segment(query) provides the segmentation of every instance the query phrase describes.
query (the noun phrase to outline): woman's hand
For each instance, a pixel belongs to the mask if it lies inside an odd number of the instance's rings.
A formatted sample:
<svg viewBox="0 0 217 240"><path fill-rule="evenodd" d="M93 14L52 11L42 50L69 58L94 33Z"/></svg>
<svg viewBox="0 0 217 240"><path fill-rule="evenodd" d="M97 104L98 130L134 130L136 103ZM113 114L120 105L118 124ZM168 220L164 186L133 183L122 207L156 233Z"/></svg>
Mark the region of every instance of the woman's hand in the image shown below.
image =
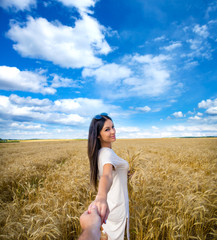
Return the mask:
<svg viewBox="0 0 217 240"><path fill-rule="evenodd" d="M91 208L92 208L94 204L96 206L99 214L101 218L101 224L106 223L106 221L108 217L110 211L109 210L108 204L106 199L98 195L97 194L95 201L94 201L89 205L88 210L89 214L91 212Z"/></svg>
<svg viewBox="0 0 217 240"><path fill-rule="evenodd" d="M128 173L128 179L131 179L135 171L133 170L129 170Z"/></svg>

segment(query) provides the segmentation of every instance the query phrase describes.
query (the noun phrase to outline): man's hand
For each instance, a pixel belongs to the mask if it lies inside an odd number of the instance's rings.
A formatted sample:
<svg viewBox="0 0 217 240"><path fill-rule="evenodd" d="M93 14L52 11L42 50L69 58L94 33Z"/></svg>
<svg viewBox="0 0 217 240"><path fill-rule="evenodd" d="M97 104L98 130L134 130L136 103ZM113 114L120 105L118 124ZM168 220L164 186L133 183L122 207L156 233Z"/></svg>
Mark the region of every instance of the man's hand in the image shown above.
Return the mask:
<svg viewBox="0 0 217 240"><path fill-rule="evenodd" d="M85 211L80 217L80 223L82 230L90 233L91 236L91 233L101 234L100 233L101 219L98 213L97 208L94 204L90 209L88 213L88 211Z"/></svg>
<svg viewBox="0 0 217 240"><path fill-rule="evenodd" d="M88 212L90 212L93 207L93 206L97 207L98 213L100 215L101 219L101 224L106 223L106 221L108 217L110 210L109 212L109 208L106 200L103 198L97 195L95 201L91 203L89 207L88 208Z"/></svg>

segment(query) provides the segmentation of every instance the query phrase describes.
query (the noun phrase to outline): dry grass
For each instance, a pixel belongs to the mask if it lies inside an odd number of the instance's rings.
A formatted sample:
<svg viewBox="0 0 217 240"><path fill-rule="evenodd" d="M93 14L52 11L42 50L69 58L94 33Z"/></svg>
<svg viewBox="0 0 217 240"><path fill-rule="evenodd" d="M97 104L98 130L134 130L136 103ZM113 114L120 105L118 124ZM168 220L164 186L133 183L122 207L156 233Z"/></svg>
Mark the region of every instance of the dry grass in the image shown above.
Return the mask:
<svg viewBox="0 0 217 240"><path fill-rule="evenodd" d="M113 147L116 153L121 157L128 160L133 174L129 181L130 209L130 227L131 239L141 240L146 239L177 239L181 240L192 239L217 239L217 139L146 139L142 140L118 140ZM33 142L27 142L0 144L0 170L1 174L0 185L0 239L76 239L80 233L79 217L94 198L95 193L89 184L89 165L86 152L87 141L37 141Z"/></svg>

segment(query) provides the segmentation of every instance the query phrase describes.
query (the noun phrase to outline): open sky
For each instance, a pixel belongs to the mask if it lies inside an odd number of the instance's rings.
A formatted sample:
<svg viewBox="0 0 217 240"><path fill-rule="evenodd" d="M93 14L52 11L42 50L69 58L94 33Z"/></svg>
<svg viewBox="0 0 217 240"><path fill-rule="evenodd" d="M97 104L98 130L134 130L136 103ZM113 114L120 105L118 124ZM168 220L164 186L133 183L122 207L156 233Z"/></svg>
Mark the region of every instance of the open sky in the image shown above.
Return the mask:
<svg viewBox="0 0 217 240"><path fill-rule="evenodd" d="M45 139L54 138L66 139L81 138L87 138L89 125L93 116L102 112L106 112L113 118L117 133L117 138L144 138L192 136L217 136L217 0L212 0L91 0L0 0L0 138L11 138L22 139L41 138Z"/></svg>

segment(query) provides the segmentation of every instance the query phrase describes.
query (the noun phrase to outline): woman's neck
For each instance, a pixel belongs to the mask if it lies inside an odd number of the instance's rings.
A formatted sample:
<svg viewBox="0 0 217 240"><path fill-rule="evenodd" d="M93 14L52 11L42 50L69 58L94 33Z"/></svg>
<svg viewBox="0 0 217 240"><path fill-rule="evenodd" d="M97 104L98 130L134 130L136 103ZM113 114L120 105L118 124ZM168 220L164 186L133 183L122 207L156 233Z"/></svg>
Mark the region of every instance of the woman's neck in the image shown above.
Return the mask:
<svg viewBox="0 0 217 240"><path fill-rule="evenodd" d="M101 148L105 148L104 147L108 148L112 148L112 147L111 143L101 143Z"/></svg>

